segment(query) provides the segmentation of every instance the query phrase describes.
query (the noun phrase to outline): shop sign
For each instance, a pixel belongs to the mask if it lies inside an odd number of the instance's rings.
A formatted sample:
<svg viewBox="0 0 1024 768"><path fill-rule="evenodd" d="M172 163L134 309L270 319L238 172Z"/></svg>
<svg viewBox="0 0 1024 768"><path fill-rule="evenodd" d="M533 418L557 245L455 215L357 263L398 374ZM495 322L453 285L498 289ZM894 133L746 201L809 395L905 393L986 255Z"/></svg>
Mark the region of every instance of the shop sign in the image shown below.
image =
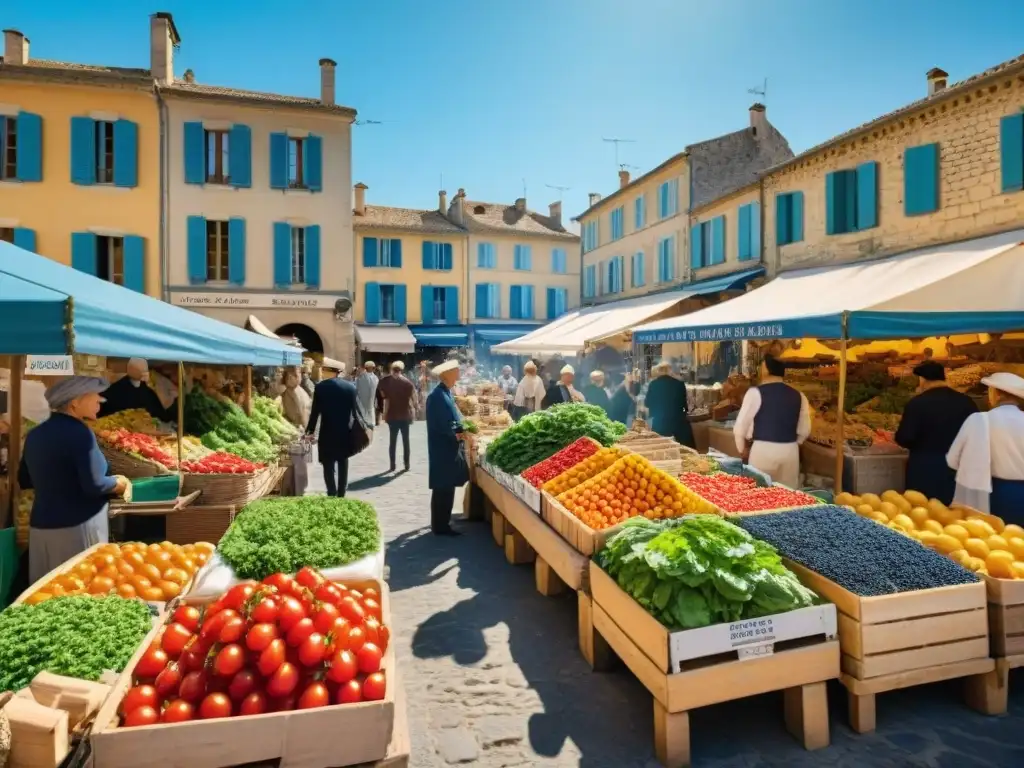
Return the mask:
<svg viewBox="0 0 1024 768"><path fill-rule="evenodd" d="M323 294L308 294L300 292L273 293L269 294L257 293L194 292L171 292L171 303L177 306L195 309L212 308L265 309L325 309L334 310L337 301L342 296Z"/></svg>
<svg viewBox="0 0 1024 768"><path fill-rule="evenodd" d="M61 355L47 356L31 355L27 356L25 374L39 376L74 376L74 360L72 355Z"/></svg>
<svg viewBox="0 0 1024 768"><path fill-rule="evenodd" d="M785 329L781 323L769 324L744 324L721 326L705 328L639 332L634 334L634 343L652 343L741 340L750 339L774 339L785 335Z"/></svg>

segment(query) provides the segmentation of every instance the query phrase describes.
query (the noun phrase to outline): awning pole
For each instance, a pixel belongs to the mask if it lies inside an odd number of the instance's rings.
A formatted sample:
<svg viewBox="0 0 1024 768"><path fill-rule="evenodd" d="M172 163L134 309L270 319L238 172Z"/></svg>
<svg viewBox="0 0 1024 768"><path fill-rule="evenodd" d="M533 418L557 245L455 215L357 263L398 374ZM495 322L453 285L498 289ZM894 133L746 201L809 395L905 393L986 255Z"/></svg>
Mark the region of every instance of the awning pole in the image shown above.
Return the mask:
<svg viewBox="0 0 1024 768"><path fill-rule="evenodd" d="M841 327L839 371L839 383L837 413L838 414L835 467L834 490L838 495L842 490L842 486L845 446L844 430L845 422L845 399L847 371L848 314L844 311L841 316Z"/></svg>
<svg viewBox="0 0 1024 768"><path fill-rule="evenodd" d="M244 372L243 395L243 409L247 416L252 416L253 386L252 366L244 366Z"/></svg>
<svg viewBox="0 0 1024 768"><path fill-rule="evenodd" d="M181 471L181 466L183 459L184 414L185 386L184 363L178 362L178 382L177 435L177 455L179 474Z"/></svg>
<svg viewBox="0 0 1024 768"><path fill-rule="evenodd" d="M22 421L22 387L23 375L26 363L26 357L21 355L12 355L10 359L10 394L8 406L10 425L8 436L8 479L10 515L5 521L6 510L0 516L1 527L7 527L8 523L12 524L16 519L19 502L20 489L18 483L18 471L20 466L23 434Z"/></svg>

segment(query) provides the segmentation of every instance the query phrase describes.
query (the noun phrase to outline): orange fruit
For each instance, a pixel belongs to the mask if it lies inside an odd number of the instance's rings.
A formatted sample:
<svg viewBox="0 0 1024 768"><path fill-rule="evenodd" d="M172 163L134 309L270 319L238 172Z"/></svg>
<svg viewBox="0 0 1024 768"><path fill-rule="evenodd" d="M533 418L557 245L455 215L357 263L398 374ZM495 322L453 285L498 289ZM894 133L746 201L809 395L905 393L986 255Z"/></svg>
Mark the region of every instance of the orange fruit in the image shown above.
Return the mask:
<svg viewBox="0 0 1024 768"><path fill-rule="evenodd" d="M103 576L97 576L90 584L88 590L90 594L99 595L103 595L107 594L115 589L114 581L110 578Z"/></svg>
<svg viewBox="0 0 1024 768"><path fill-rule="evenodd" d="M147 563L137 572L154 583L162 578L162 570L156 566L149 563Z"/></svg>
<svg viewBox="0 0 1024 768"><path fill-rule="evenodd" d="M125 582L117 586L116 590L118 595L123 598L130 599L136 597L137 595L135 588L129 583Z"/></svg>

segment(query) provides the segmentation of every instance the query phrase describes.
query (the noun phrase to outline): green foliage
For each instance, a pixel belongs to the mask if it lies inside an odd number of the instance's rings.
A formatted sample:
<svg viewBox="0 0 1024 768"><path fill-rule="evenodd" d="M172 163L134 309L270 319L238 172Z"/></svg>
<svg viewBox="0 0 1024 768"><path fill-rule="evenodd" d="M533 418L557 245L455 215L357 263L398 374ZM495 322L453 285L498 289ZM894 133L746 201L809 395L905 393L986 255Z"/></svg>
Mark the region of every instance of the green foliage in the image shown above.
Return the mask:
<svg viewBox="0 0 1024 768"><path fill-rule="evenodd" d="M550 456L583 436L588 436L609 447L627 431L624 424L610 420L601 407L580 403L556 405L549 409L529 414L504 432L489 445L486 456L488 461L502 470L511 474L517 474Z"/></svg>
<svg viewBox="0 0 1024 768"><path fill-rule="evenodd" d="M773 547L752 537L744 530L714 515L695 515L656 523L641 517L631 518L595 557L599 565L634 599L670 630L691 629L718 623L759 617L810 606L817 602L816 595L804 587L784 565Z"/></svg>
<svg viewBox="0 0 1024 768"><path fill-rule="evenodd" d="M0 691L19 690L29 684L41 670L89 681L98 681L105 670L122 672L152 626L151 614L147 605L140 600L127 600L117 596L97 597L76 595L53 598L34 605L13 605L0 614Z"/></svg>
<svg viewBox="0 0 1024 768"><path fill-rule="evenodd" d="M237 404L220 400L205 393L200 387L196 387L185 399L185 428L188 433L200 435L203 445L212 450L224 451L258 463L270 463L279 456L277 446L291 442L299 435L298 431L283 418L269 398L255 395L253 402L253 414L250 418Z"/></svg>
<svg viewBox="0 0 1024 768"><path fill-rule="evenodd" d="M381 534L376 513L371 505L357 500L320 496L261 499L246 506L233 522L218 544L220 556L240 578L260 580L275 572L294 573L306 564L320 569L342 566L379 550Z"/></svg>

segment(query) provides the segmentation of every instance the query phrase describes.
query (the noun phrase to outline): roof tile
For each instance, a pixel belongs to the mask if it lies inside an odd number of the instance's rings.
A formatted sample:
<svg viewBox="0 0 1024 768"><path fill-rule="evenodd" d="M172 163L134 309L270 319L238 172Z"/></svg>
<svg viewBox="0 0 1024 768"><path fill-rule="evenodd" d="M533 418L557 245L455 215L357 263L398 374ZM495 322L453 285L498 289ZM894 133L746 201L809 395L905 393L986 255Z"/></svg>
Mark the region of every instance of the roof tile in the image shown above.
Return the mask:
<svg viewBox="0 0 1024 768"><path fill-rule="evenodd" d="M369 228L427 232L439 234L465 234L465 230L450 222L436 210L426 210L366 205L364 215L354 214L353 225L356 229Z"/></svg>
<svg viewBox="0 0 1024 768"><path fill-rule="evenodd" d="M507 234L513 234L551 237L574 241L578 241L579 237L566 229L552 218L528 209L521 213L512 205L464 200L464 211L468 230L476 232L503 232Z"/></svg>

